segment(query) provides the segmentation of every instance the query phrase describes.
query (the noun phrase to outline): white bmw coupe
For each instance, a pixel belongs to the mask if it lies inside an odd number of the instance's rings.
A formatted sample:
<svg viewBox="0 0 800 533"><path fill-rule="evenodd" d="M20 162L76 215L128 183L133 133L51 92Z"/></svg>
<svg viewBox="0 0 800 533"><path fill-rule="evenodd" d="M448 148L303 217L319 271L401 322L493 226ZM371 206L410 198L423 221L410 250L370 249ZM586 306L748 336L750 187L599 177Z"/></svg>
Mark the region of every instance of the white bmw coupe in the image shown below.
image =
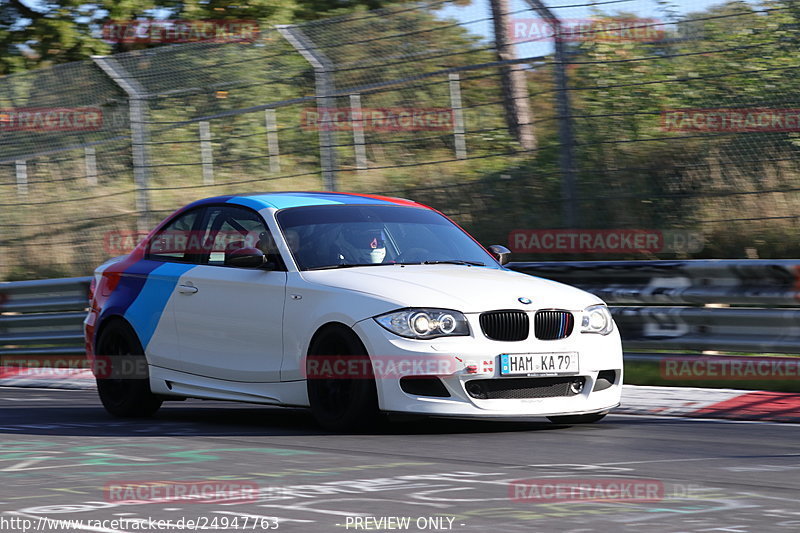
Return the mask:
<svg viewBox="0 0 800 533"><path fill-rule="evenodd" d="M381 412L463 417L547 417L558 424L596 422L620 402L623 364L620 337L605 303L585 291L504 268L509 251L501 246L483 247L444 215L418 203L394 198L335 193L282 193L214 197L187 205L163 221L128 255L108 261L95 271L90 312L85 321L87 353L93 361L100 399L109 412L118 416L146 416L155 413L165 399L199 398L309 407L321 425L334 430L356 429L372 423Z"/></svg>

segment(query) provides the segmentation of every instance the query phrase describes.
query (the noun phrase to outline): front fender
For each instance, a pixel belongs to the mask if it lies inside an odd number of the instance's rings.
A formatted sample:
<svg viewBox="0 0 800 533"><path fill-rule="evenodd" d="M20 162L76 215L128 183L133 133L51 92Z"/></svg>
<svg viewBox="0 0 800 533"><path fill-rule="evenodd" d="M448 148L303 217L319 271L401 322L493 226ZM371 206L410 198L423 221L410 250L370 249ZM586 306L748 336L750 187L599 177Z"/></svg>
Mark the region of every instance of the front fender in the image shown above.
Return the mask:
<svg viewBox="0 0 800 533"><path fill-rule="evenodd" d="M330 323L340 323L352 329L357 322L401 307L400 303L380 299L370 294L306 282L298 273L289 273L283 319L283 340L284 348L281 372L281 381L291 381L304 379L301 369L303 359L308 352L312 336L323 326Z"/></svg>

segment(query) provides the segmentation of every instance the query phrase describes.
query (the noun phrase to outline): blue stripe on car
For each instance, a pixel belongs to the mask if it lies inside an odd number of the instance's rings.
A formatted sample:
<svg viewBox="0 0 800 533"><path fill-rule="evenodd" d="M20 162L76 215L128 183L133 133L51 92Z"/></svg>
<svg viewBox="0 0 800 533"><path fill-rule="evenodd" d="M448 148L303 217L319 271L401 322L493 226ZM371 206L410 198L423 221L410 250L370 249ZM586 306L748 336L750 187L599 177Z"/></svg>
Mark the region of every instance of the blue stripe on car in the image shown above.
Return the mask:
<svg viewBox="0 0 800 533"><path fill-rule="evenodd" d="M146 348L156 329L168 301L174 291L180 277L196 266L191 264L169 263L160 263L149 275L135 300L130 305L124 315L126 319L134 328L143 347Z"/></svg>
<svg viewBox="0 0 800 533"><path fill-rule="evenodd" d="M356 204L367 205L389 205L393 202L374 198L348 194L326 193L271 193L267 194L233 197L226 202L246 206L258 210L269 207L280 209L305 206L322 205Z"/></svg>
<svg viewBox="0 0 800 533"><path fill-rule="evenodd" d="M128 266L121 274L118 284L110 295L106 304L103 309L103 315L111 314L114 315L124 315L129 307L134 302L141 292L147 280L150 273L163 263L151 261L139 261Z"/></svg>

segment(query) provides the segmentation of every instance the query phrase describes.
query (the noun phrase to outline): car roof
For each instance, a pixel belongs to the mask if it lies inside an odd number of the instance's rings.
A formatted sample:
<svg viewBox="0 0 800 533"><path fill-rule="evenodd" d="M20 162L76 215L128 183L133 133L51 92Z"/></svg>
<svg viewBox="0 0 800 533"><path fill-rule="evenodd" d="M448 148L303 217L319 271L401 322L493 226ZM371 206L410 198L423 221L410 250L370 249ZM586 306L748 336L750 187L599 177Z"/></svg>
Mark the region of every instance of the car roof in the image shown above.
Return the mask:
<svg viewBox="0 0 800 533"><path fill-rule="evenodd" d="M203 199L193 203L186 207L210 204L229 203L248 207L258 210L266 208L284 209L295 207L327 205L398 205L430 209L426 206L406 199L374 195L336 192L312 192L306 191L300 192L276 192L221 196Z"/></svg>

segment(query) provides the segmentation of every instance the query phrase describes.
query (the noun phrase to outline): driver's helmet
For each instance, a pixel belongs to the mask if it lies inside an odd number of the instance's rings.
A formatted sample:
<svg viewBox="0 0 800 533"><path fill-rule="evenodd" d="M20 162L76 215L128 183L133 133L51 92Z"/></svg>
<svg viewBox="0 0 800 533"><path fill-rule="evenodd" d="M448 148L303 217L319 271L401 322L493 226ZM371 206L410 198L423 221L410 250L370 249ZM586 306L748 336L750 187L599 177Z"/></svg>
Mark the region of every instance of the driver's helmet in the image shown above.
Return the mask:
<svg viewBox="0 0 800 533"><path fill-rule="evenodd" d="M259 249L266 255L275 254L277 251L275 243L271 235L268 231L258 230L251 230L246 236L244 240L244 247L255 248Z"/></svg>
<svg viewBox="0 0 800 533"><path fill-rule="evenodd" d="M345 256L357 263L370 263L375 264L383 262L386 256L386 250L383 231L378 227L370 228L358 228L353 229L344 228L343 234L346 248L347 248Z"/></svg>

